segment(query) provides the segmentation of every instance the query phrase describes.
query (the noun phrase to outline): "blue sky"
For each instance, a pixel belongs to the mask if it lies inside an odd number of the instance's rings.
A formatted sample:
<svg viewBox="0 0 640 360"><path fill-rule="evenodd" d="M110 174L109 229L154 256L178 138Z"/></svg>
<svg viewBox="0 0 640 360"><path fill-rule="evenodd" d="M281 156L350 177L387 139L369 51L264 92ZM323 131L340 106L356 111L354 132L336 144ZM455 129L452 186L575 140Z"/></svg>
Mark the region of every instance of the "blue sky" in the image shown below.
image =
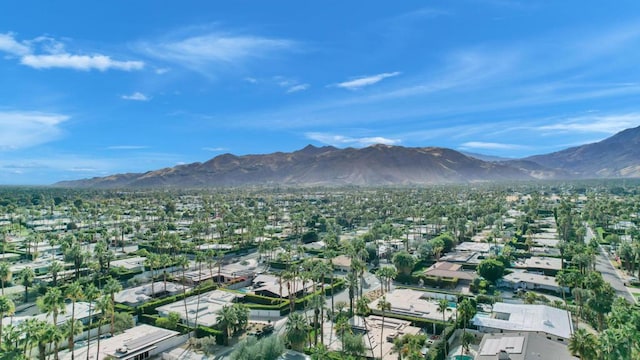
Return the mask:
<svg viewBox="0 0 640 360"><path fill-rule="evenodd" d="M640 125L640 2L618 0L614 7L593 1L480 0L440 1L268 1L21 1L0 2L0 184L47 184L61 180L143 171L209 159L228 151L237 155L297 150L309 144L360 147L381 143L416 147L434 146L507 157L522 157L601 140L623 129Z"/></svg>

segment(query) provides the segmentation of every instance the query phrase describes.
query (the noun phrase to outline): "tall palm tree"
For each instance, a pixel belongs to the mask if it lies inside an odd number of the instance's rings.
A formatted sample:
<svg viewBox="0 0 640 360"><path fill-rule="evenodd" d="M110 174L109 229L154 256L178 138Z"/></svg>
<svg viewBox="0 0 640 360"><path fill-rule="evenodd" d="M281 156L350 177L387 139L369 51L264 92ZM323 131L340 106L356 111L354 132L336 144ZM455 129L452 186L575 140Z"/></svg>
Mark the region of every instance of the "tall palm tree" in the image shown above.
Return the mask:
<svg viewBox="0 0 640 360"><path fill-rule="evenodd" d="M447 299L443 298L438 301L438 305L437 307L438 311L442 313L443 323L446 322L445 315L447 310L449 306ZM435 322L434 324L434 335L435 333Z"/></svg>
<svg viewBox="0 0 640 360"><path fill-rule="evenodd" d="M71 359L74 360L75 359L74 348L74 337L76 333L74 327L76 322L75 319L75 306L77 301L83 299L84 295L82 287L78 281L75 281L67 287L65 296L72 301L72 308L71 319L68 323L70 327L70 331L68 331L69 336L68 341L71 354Z"/></svg>
<svg viewBox="0 0 640 360"><path fill-rule="evenodd" d="M64 267L62 263L58 261L54 260L55 261L52 261L49 267L49 272L51 273L52 279L52 284L55 288L57 285L58 275L62 272L64 271Z"/></svg>
<svg viewBox="0 0 640 360"><path fill-rule="evenodd" d="M109 299L111 303L111 308L112 310L110 314L111 315L110 324L111 322L110 329L110 333L112 337L115 332L115 311L113 311L115 308L115 294L122 291L122 287L119 281L109 276L103 289L104 293L109 296Z"/></svg>
<svg viewBox="0 0 640 360"><path fill-rule="evenodd" d="M597 338L592 334L588 332L584 329L577 329L573 334L569 340L568 348L570 352L574 355L578 356L584 360L593 360L597 359L597 355L598 345Z"/></svg>
<svg viewBox="0 0 640 360"><path fill-rule="evenodd" d="M62 325L61 329L68 342L69 346L69 350L71 353L73 360L74 358L74 338L82 333L84 329L83 323L79 320L72 320L70 319Z"/></svg>
<svg viewBox="0 0 640 360"><path fill-rule="evenodd" d="M386 311L391 309L391 305L390 303L386 301L386 297L383 295L379 300L376 308L382 312L382 322L380 340L379 344L380 348L380 359L383 359L383 348L382 344L384 344L384 333L383 335L385 321Z"/></svg>
<svg viewBox="0 0 640 360"><path fill-rule="evenodd" d="M181 267L182 271L182 280L183 288L182 286L183 296L183 301L185 313L185 322L188 326L189 324L188 312L187 305L186 288L184 285L186 282L186 278L185 274L186 270L189 266L189 262L186 256L182 255L177 258L177 264Z"/></svg>
<svg viewBox="0 0 640 360"><path fill-rule="evenodd" d="M308 329L308 325L305 318L301 313L290 313L285 328L285 337L293 349L297 351L302 351L303 349L305 340L307 336Z"/></svg>
<svg viewBox="0 0 640 360"><path fill-rule="evenodd" d="M11 278L11 273L9 264L5 261L1 261L0 264L0 283L2 291L2 295L4 296L4 291L6 281L7 283Z"/></svg>
<svg viewBox="0 0 640 360"><path fill-rule="evenodd" d="M89 283L84 290L84 296L89 304L88 314L89 316L89 329L92 329L93 321L93 317L94 301L100 296L100 292L97 288L93 283ZM91 332L89 330L87 341L87 347L86 360L90 360L89 359L91 336L90 337Z"/></svg>
<svg viewBox="0 0 640 360"><path fill-rule="evenodd" d="M58 324L57 320L60 313L65 313L66 309L63 295L60 289L56 287L52 287L47 290L44 296L38 298L37 304L39 308L43 311L52 316L53 322L53 327L57 329ZM57 360L58 358L58 346L59 344L58 337L55 337L54 346L55 346L54 350L55 358Z"/></svg>
<svg viewBox="0 0 640 360"><path fill-rule="evenodd" d="M321 314L321 311L326 307L326 301L324 296L319 294L314 294L310 299L309 304L311 308L314 312L314 324L313 322L314 330L314 346L317 346L318 340L319 330L322 331L323 321ZM321 342L322 340L322 333L321 336Z"/></svg>
<svg viewBox="0 0 640 360"><path fill-rule="evenodd" d="M101 313L101 317L98 321L97 343L96 348L96 358L99 358L100 350L101 327L105 322L105 317L110 315L113 310L110 299L108 295L103 295L97 299L96 304L96 310Z"/></svg>
<svg viewBox="0 0 640 360"><path fill-rule="evenodd" d="M2 330L3 332L2 325L2 320L5 316L9 315L10 317L15 311L15 305L12 300L4 296L0 296L0 349L2 349Z"/></svg>
<svg viewBox="0 0 640 360"><path fill-rule="evenodd" d="M21 285L23 285L25 289L25 303L29 303L28 293L29 287L31 287L32 286L35 279L35 274L34 270L30 267L26 267L21 271L19 276Z"/></svg>

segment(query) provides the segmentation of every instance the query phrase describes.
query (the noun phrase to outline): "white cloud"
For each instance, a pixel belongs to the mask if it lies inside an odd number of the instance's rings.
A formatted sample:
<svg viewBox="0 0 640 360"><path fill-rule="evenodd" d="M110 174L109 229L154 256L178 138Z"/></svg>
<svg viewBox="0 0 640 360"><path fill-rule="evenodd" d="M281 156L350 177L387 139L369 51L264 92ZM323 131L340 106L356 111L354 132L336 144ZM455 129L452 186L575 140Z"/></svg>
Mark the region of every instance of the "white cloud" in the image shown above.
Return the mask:
<svg viewBox="0 0 640 360"><path fill-rule="evenodd" d="M352 80L346 81L334 85L337 87L353 90L359 89L363 87L372 85L377 83L387 78L393 77L397 76L401 74L400 72L392 72L388 73L383 73L375 75L357 78Z"/></svg>
<svg viewBox="0 0 640 360"><path fill-rule="evenodd" d="M279 51L291 49L295 46L295 42L285 39L271 38L249 35L237 35L226 33L213 32L205 34L183 38L141 43L136 46L138 50L152 57L181 65L200 72L208 72L213 64L218 65L224 64L231 65L237 65L249 59L264 58L271 54Z"/></svg>
<svg viewBox="0 0 640 360"><path fill-rule="evenodd" d="M151 98L140 92L134 92L133 94L129 95L122 95L121 98L125 100L142 101L147 101L151 100Z"/></svg>
<svg viewBox="0 0 640 360"><path fill-rule="evenodd" d="M104 71L111 69L127 71L139 70L144 68L144 62L140 61L126 61L114 60L110 56L98 53L92 54L74 54L66 51L63 43L46 36L41 36L34 39L21 42L15 39L12 33L0 34L0 51L13 55L18 56L21 64L27 66L38 69L64 68L85 71L95 70Z"/></svg>
<svg viewBox="0 0 640 360"><path fill-rule="evenodd" d="M0 34L0 51L15 55L21 56L30 53L30 48L26 45L15 40L15 39L12 33L8 33L6 34Z"/></svg>
<svg viewBox="0 0 640 360"><path fill-rule="evenodd" d="M110 146L106 148L109 150L137 150L150 148L148 146L138 145L116 145L114 146Z"/></svg>
<svg viewBox="0 0 640 360"><path fill-rule="evenodd" d="M144 62L140 61L119 61L111 59L109 56L99 54L91 55L75 55L67 53L61 54L27 55L21 58L21 64L38 69L63 68L86 71L94 70L105 71L111 69L121 70L126 71L139 70L144 67Z"/></svg>
<svg viewBox="0 0 640 360"><path fill-rule="evenodd" d="M251 77L245 77L243 80L247 82L253 84L255 84L259 81L255 78Z"/></svg>
<svg viewBox="0 0 640 360"><path fill-rule="evenodd" d="M472 149L493 150L519 150L527 148L521 145L490 142L483 142L473 141L471 142L466 142L460 145L460 149Z"/></svg>
<svg viewBox="0 0 640 360"><path fill-rule="evenodd" d="M286 92L289 93L293 93L302 91L307 90L310 86L311 85L304 83L306 84L302 84L294 85L288 88Z"/></svg>
<svg viewBox="0 0 640 360"><path fill-rule="evenodd" d="M171 69L164 67L166 68L157 68L155 69L155 73L159 75L162 75L169 72L170 70Z"/></svg>
<svg viewBox="0 0 640 360"><path fill-rule="evenodd" d="M229 149L222 147L205 147L201 149L203 150L213 152L219 152L226 151Z"/></svg>
<svg viewBox="0 0 640 360"><path fill-rule="evenodd" d="M62 134L59 125L69 119L69 116L60 114L36 112L24 111L0 111L0 150L13 150L31 147L58 139Z"/></svg>
<svg viewBox="0 0 640 360"><path fill-rule="evenodd" d="M597 133L614 134L628 128L640 125L640 113L629 113L627 114L593 115L571 118L558 123L540 126L535 129L548 132L570 132Z"/></svg>
<svg viewBox="0 0 640 360"><path fill-rule="evenodd" d="M314 132L310 132L305 134L307 138L330 145L339 147L346 146L350 146L363 147L376 144L395 145L401 142L399 139L393 139L382 137L352 137L340 135Z"/></svg>

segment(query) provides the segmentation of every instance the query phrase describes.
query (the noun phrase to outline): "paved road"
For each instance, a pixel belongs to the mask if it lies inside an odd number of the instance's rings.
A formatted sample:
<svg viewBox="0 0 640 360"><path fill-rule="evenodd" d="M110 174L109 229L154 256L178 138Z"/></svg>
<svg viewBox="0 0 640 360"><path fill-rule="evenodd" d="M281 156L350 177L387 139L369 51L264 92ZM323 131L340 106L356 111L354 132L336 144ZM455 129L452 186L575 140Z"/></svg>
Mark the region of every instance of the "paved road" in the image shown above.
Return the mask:
<svg viewBox="0 0 640 360"><path fill-rule="evenodd" d="M599 250L596 256L596 270L602 274L604 281L612 285L617 295L622 297L634 304L635 299L625 286L617 270L614 268L602 246L599 246ZM588 226L586 226L585 242L588 243L595 235L592 229Z"/></svg>

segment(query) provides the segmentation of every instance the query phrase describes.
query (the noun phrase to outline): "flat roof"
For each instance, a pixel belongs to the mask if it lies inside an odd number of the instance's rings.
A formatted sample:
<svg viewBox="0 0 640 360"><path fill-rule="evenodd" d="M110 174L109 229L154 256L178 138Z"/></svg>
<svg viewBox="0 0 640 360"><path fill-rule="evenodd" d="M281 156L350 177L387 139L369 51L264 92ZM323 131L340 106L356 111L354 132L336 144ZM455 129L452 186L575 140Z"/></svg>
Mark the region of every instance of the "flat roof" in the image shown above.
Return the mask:
<svg viewBox="0 0 640 360"><path fill-rule="evenodd" d="M502 350L506 351L509 355L509 360L577 360L578 358L571 355L566 345L547 339L544 335L528 332L520 333L485 334L479 346L478 354L475 359L478 360L496 360L498 353Z"/></svg>
<svg viewBox="0 0 640 360"><path fill-rule="evenodd" d="M161 281L153 282L153 287L151 283L128 289L125 289L116 294L114 298L116 303L121 303L136 304L147 301L152 299L152 295L164 293L165 289L165 283ZM166 282L166 291L169 293L176 293L181 291L185 288L183 285L171 282Z"/></svg>
<svg viewBox="0 0 640 360"><path fill-rule="evenodd" d="M513 283L524 282L541 285L559 287L555 277L519 271L514 272L503 276L503 280L509 282Z"/></svg>
<svg viewBox="0 0 640 360"><path fill-rule="evenodd" d="M241 296L237 294L220 290L214 290L209 292L189 297L186 300L186 313L185 310L185 302L180 300L157 308L158 313L165 316L172 312L178 313L181 319L186 320L188 318L190 323L195 323L196 312L198 315L198 325L211 326L217 324L217 313L223 306L232 304L234 300ZM199 304L197 299L200 298Z"/></svg>
<svg viewBox="0 0 640 360"><path fill-rule="evenodd" d="M439 320L442 320L443 314L438 309L438 305L437 300L431 300L427 293L410 289L398 288L384 294L386 300L391 306L390 312L402 315ZM451 307L445 312L445 319L455 317L456 312L455 308ZM376 310L381 297L368 304L369 308Z"/></svg>
<svg viewBox="0 0 640 360"><path fill-rule="evenodd" d="M539 269L556 270L560 270L562 265L561 260L562 259L550 257L542 257L534 256L523 261L515 261L515 268L530 268Z"/></svg>
<svg viewBox="0 0 640 360"><path fill-rule="evenodd" d="M565 310L555 308L544 305L512 304L499 302L493 305L492 317L474 316L473 321L474 325L493 329L497 329L511 331L525 331L542 332L557 336L565 339L569 339L573 333L573 325L569 313Z"/></svg>

